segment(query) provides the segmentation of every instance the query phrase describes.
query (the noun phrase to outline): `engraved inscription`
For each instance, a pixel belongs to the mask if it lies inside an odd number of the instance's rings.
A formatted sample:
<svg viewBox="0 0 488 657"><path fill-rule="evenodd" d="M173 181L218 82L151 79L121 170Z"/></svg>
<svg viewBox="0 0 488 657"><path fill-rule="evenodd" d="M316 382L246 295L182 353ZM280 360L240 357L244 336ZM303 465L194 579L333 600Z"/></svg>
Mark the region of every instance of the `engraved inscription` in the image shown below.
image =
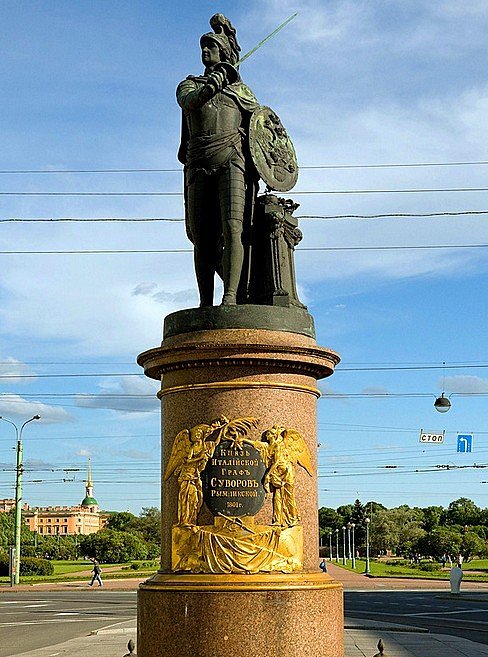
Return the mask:
<svg viewBox="0 0 488 657"><path fill-rule="evenodd" d="M265 465L258 450L250 444L237 444L229 440L225 440L218 445L202 473L203 495L206 505L214 515L241 516L254 516L261 508L265 499L265 490L263 484Z"/></svg>

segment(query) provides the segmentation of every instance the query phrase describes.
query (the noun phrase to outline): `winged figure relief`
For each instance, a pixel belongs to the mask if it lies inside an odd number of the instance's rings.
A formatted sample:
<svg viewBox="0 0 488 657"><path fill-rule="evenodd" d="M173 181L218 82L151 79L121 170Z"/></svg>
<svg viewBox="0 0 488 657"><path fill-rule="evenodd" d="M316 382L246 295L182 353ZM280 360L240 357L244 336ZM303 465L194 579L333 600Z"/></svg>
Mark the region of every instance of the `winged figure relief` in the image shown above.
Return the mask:
<svg viewBox="0 0 488 657"><path fill-rule="evenodd" d="M174 440L170 457L164 475L165 482L174 474L177 478L179 487L178 500L178 524L186 526L196 525L198 515L203 503L203 493L201 475L209 460L213 455L218 444L223 440L230 440L234 446L240 447L244 438L252 428L256 428L259 420L255 418L240 418L233 420L229 420L225 416L221 416L210 424L199 424L189 430L184 429L178 433Z"/></svg>
<svg viewBox="0 0 488 657"><path fill-rule="evenodd" d="M273 524L279 525L283 527L299 524L300 518L295 498L295 467L297 463L305 469L309 475L313 476L313 467L311 453L304 439L298 431L275 425L263 433L262 441L266 446L263 456L265 455L268 468L263 482L266 490L273 494Z"/></svg>

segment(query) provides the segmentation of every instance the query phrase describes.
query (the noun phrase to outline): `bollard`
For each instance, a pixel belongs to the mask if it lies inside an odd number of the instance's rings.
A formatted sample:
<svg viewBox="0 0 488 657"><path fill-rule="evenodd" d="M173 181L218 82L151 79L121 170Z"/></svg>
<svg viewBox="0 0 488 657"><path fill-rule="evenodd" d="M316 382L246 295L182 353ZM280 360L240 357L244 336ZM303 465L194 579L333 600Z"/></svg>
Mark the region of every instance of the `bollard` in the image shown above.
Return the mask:
<svg viewBox="0 0 488 657"><path fill-rule="evenodd" d="M377 645L379 652L374 655L374 657L388 657L388 656L384 651L384 644L382 639L380 639Z"/></svg>
<svg viewBox="0 0 488 657"><path fill-rule="evenodd" d="M460 591L461 581L463 577L463 573L460 562L450 570L450 583L451 595L460 595Z"/></svg>
<svg viewBox="0 0 488 657"><path fill-rule="evenodd" d="M137 657L137 654L134 652L135 646L134 640L130 639L127 646L129 653L125 654L124 657Z"/></svg>

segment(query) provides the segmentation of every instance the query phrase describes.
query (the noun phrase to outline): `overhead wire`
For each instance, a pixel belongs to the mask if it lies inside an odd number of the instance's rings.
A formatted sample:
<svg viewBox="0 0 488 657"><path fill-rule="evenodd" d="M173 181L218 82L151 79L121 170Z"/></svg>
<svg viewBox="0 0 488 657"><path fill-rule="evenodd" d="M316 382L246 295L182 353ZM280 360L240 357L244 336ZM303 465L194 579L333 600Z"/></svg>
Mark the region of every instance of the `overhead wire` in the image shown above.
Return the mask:
<svg viewBox="0 0 488 657"><path fill-rule="evenodd" d="M295 190L291 193L294 195L348 195L377 194L399 194L422 193L445 193L484 192L488 191L488 187L457 187L453 188L416 188L394 189L364 189L342 190ZM41 197L164 197L183 196L183 192L175 191L152 191L130 192L57 192L56 191L38 192L0 191L0 196Z"/></svg>
<svg viewBox="0 0 488 657"><path fill-rule="evenodd" d="M338 164L316 165L300 165L299 169L360 169L383 168L404 168L427 167L472 166L488 165L488 161L480 160L475 161L428 162L410 163L383 163L361 164ZM183 172L183 167L165 168L140 168L134 167L132 168L107 168L85 169L8 169L0 170L0 174L16 175L17 174L73 174L96 173L150 173Z"/></svg>
<svg viewBox="0 0 488 657"><path fill-rule="evenodd" d="M188 254L194 251L190 248L182 248L178 249L82 249L48 250L0 250L0 255L104 255L137 254ZM483 249L488 247L488 244L482 243L478 244L405 245L365 246L327 247L298 247L295 251L302 252L329 252L374 251L426 250L467 249Z"/></svg>
<svg viewBox="0 0 488 657"><path fill-rule="evenodd" d="M168 217L51 217L34 217L30 218L14 217L0 218L0 223L65 223L69 222L82 223L115 223L119 222L128 223L163 222L167 222L180 223L184 222L184 218ZM459 211L417 212L398 212L374 214L351 214L329 215L296 215L296 219L307 220L367 219L390 218L423 218L436 217L475 216L488 215L488 210L465 210Z"/></svg>

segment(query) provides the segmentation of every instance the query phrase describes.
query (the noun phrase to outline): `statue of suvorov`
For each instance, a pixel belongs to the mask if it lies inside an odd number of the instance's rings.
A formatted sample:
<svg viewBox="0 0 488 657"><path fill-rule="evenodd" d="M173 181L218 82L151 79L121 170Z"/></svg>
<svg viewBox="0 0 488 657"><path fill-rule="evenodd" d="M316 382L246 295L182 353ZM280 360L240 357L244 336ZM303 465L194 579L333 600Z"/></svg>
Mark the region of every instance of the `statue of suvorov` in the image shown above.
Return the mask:
<svg viewBox="0 0 488 657"><path fill-rule="evenodd" d="M213 32L205 34L200 38L204 75L190 76L177 86L177 100L183 111L182 142L178 156L185 167L185 204L187 233L194 246L194 261L201 306L213 306L215 272L222 277L224 289L222 305L232 305L246 301L246 292L239 288L242 273L249 267L249 256L244 246L251 222L254 203L257 194L259 177L251 159L248 144L250 116L260 106L251 90L241 81L237 68L240 48L237 41L235 30L229 20L221 14L216 14L210 21Z"/></svg>

